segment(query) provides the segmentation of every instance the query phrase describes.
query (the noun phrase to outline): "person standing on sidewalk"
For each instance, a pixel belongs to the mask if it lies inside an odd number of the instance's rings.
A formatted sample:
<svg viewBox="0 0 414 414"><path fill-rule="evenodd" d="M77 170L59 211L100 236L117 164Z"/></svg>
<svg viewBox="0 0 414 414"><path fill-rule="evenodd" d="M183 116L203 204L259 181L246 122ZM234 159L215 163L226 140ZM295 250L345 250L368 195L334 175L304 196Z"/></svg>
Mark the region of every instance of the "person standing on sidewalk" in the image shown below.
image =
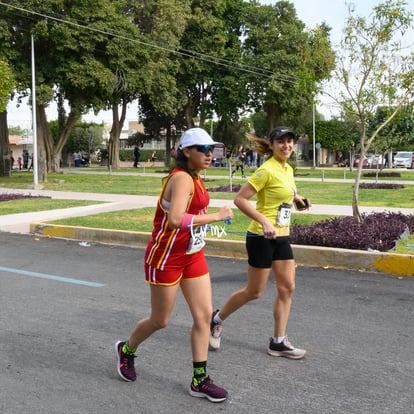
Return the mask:
<svg viewBox="0 0 414 414"><path fill-rule="evenodd" d="M246 161L246 152L241 144L237 150L236 154L235 155L235 164L233 168L231 173L231 177L233 177L236 172L240 169L242 174L242 178L246 178L244 171L244 169Z"/></svg>
<svg viewBox="0 0 414 414"><path fill-rule="evenodd" d="M74 166L77 167L81 167L81 154L79 150L75 151L77 152L74 152L72 157L74 162Z"/></svg>
<svg viewBox="0 0 414 414"><path fill-rule="evenodd" d="M268 156L267 160L262 164L241 188L234 201L237 207L246 215L252 219L246 235L246 246L248 257L247 285L230 296L221 309L214 312L211 319L210 348L219 349L223 323L231 314L250 301L261 297L272 269L275 277L277 292L273 308L274 322L274 330L273 335L270 339L267 351L269 355L301 360L305 355L307 351L293 347L287 338L286 331L295 284L295 264L289 238L291 206L293 202L297 202L306 207L304 199L297 194L292 167L287 162L292 153L296 136L293 131L285 127L277 127L271 133L268 141L258 138L254 139L254 148L259 154ZM256 195L256 208L250 203L250 199Z"/></svg>
<svg viewBox="0 0 414 414"><path fill-rule="evenodd" d="M134 360L137 349L141 343L158 330L167 327L180 287L189 307L193 320L191 335L193 374L189 392L192 396L206 398L213 402L223 402L227 397L227 391L213 383L207 374L207 363L210 329L210 320L213 309L210 275L203 249L206 226L211 223L230 219L234 216L230 206L224 206L214 213L208 213L209 195L200 176L200 172L211 165L214 147L222 144L214 141L206 131L200 128L193 128L188 130L181 136L180 145L177 151L175 166L166 178L157 204L152 235L144 256L146 282L150 285L151 297L151 311L148 317L138 322L127 341L118 341L115 345L118 373L124 381L134 381L136 377Z"/></svg>
<svg viewBox="0 0 414 414"><path fill-rule="evenodd" d="M133 167L138 168L138 167L140 164L140 154L141 156L140 150L138 145L135 145L134 150L134 160Z"/></svg>

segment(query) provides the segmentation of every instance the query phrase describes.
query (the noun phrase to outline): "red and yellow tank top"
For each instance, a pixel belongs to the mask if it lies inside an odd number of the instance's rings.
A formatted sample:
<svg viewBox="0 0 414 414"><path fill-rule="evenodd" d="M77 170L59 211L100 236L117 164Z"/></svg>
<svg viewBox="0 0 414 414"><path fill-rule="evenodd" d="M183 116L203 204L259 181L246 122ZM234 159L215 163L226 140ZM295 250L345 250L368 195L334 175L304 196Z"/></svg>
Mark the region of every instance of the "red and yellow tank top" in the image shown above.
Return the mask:
<svg viewBox="0 0 414 414"><path fill-rule="evenodd" d="M186 255L187 248L191 235L190 229L170 229L168 220L169 214L168 209L163 206L162 202L166 186L169 180L174 174L185 172L184 170L178 168L174 168L163 184L160 196L158 200L153 223L154 227L152 233L152 237L147 247L144 259L147 264L158 269L164 270L167 266L182 262ZM189 198L187 206L186 212L190 214L198 215L207 213L209 202L209 195L200 176L196 176L193 180L193 191Z"/></svg>

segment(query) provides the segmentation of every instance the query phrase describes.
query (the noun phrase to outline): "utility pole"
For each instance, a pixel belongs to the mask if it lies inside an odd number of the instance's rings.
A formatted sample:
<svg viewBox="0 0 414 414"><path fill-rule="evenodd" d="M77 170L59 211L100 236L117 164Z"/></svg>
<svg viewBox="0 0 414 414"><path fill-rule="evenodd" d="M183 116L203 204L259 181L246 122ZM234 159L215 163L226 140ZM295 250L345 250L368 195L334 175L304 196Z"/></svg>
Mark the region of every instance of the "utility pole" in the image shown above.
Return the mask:
<svg viewBox="0 0 414 414"><path fill-rule="evenodd" d="M32 124L33 146L33 177L34 175L33 181L35 189L38 185L38 167L37 144L37 134L36 111L36 97L35 74L35 60L34 41L33 34L31 34L31 58L32 80Z"/></svg>

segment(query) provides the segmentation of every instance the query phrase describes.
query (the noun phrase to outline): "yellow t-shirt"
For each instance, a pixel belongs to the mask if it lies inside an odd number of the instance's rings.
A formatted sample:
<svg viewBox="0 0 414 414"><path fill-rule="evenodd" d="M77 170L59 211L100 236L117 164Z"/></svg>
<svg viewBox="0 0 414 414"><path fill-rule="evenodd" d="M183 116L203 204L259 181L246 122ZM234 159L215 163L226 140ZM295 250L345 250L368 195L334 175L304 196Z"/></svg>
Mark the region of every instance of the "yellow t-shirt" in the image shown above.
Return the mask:
<svg viewBox="0 0 414 414"><path fill-rule="evenodd" d="M280 225L276 224L277 216L279 207L284 203L291 204L296 193L296 186L294 180L293 170L291 166L287 164L284 168L273 156L267 160L255 171L253 176L247 180L257 192L256 197L256 209L271 221L275 226L277 236L285 236L289 235L290 229L290 225ZM263 229L261 224L254 220L252 220L248 227L248 231L257 234L263 234Z"/></svg>

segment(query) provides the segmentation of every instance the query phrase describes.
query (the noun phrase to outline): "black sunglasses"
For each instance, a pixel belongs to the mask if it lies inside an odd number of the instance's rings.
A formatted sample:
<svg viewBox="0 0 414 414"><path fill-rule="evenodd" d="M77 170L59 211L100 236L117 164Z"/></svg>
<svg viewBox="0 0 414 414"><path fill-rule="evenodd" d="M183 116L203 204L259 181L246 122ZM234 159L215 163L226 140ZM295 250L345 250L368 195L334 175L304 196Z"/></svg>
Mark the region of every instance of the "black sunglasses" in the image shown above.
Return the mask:
<svg viewBox="0 0 414 414"><path fill-rule="evenodd" d="M214 149L214 146L212 145L196 145L192 147L195 148L196 148L198 152L200 152L204 154L206 154L211 151L212 153Z"/></svg>

